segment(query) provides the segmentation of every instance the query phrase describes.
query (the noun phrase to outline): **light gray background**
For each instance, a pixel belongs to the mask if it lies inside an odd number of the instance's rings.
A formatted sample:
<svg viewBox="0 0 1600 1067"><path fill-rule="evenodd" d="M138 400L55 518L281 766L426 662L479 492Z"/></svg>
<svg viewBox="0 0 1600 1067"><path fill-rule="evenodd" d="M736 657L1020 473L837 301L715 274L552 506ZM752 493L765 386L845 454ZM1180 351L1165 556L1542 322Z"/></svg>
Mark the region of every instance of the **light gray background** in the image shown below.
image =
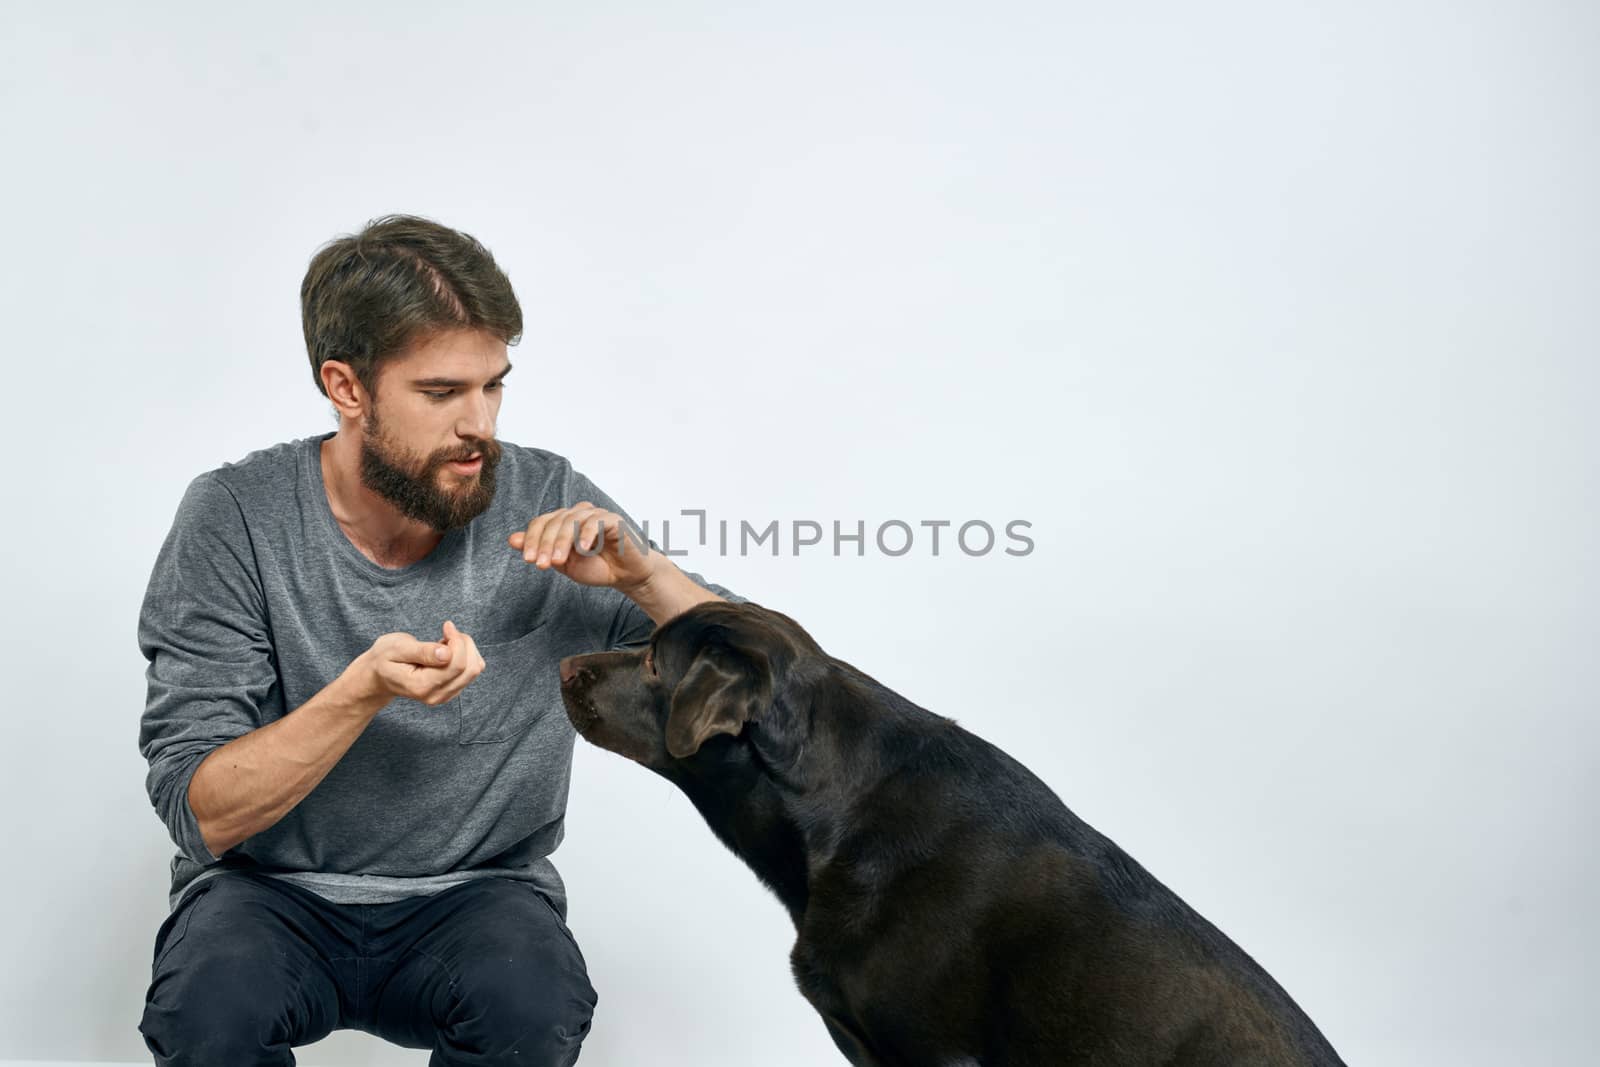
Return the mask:
<svg viewBox="0 0 1600 1067"><path fill-rule="evenodd" d="M332 427L303 355L297 285L316 246L386 211L425 213L484 239L516 283L528 320L498 434L567 454L641 521L697 507L734 520L1030 520L1033 555L726 558L696 551L692 568L800 619L829 651L1006 748L1271 970L1352 1064L1579 1063L1592 1057L1595 983L1596 557L1596 13L1582 3L827 4L782 4L271 5L6 5L0 30L9 491L3 537L7 698L0 1057L142 1059L137 1023L173 849L144 796L135 735L145 693L134 620L152 560L189 478L258 447ZM580 745L561 868L600 1000L585 1065L830 1063L831 1044L788 976L788 918L668 784L619 758ZM310 1064L423 1064L427 1057L344 1032L302 1054Z"/></svg>

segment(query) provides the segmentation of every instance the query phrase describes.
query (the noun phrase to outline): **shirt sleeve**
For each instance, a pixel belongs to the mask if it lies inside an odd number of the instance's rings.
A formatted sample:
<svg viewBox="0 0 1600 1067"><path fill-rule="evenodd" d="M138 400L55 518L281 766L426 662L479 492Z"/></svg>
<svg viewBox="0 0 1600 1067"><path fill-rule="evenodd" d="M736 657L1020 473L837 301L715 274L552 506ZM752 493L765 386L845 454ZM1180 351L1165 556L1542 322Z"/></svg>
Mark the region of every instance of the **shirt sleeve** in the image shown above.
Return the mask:
<svg viewBox="0 0 1600 1067"><path fill-rule="evenodd" d="M262 709L278 679L266 622L265 603L243 514L231 491L209 471L190 482L154 565L138 618L138 645L147 662L147 699L139 730L139 748L149 766L145 789L180 852L202 865L217 861L204 843L188 799L189 784L198 765L213 749L262 725Z"/></svg>
<svg viewBox="0 0 1600 1067"><path fill-rule="evenodd" d="M647 644L655 628L655 621L626 595L608 587L592 586L586 589L601 617L610 620L602 637L604 651L637 649ZM585 499L599 507L620 514L632 531L631 550L643 539L655 551L662 551L653 539L646 540L632 517L585 475L568 466L563 481L561 502L554 506L567 507ZM696 572L684 571L685 575L695 583L733 603L745 603L747 599L723 586L709 581Z"/></svg>

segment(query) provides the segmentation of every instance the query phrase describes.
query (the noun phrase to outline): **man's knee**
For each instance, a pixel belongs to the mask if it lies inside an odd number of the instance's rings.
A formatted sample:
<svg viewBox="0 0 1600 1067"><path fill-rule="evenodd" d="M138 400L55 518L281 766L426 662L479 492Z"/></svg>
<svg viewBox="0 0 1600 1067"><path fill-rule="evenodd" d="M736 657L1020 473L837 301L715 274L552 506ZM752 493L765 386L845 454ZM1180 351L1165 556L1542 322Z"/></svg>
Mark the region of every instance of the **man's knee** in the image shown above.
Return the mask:
<svg viewBox="0 0 1600 1067"><path fill-rule="evenodd" d="M458 998L441 1038L448 1049L474 1054L473 1062L501 1062L532 1067L566 1067L576 1061L581 1046L589 1031L598 998L583 969L553 970L535 967L507 968L503 959L475 966L477 974L464 978L457 990Z"/></svg>
<svg viewBox="0 0 1600 1067"><path fill-rule="evenodd" d="M148 992L139 1029L159 1065L273 1064L293 1062L286 1056L289 1046L281 995L273 996L264 982L262 970L243 954L232 952L191 959L159 976Z"/></svg>
<svg viewBox="0 0 1600 1067"><path fill-rule="evenodd" d="M220 876L216 883L195 891L205 896L185 902L160 946L138 1029L158 1064L292 1064L289 1047L327 1034L336 1023L337 993L312 964L311 951L276 927L253 894L259 891Z"/></svg>

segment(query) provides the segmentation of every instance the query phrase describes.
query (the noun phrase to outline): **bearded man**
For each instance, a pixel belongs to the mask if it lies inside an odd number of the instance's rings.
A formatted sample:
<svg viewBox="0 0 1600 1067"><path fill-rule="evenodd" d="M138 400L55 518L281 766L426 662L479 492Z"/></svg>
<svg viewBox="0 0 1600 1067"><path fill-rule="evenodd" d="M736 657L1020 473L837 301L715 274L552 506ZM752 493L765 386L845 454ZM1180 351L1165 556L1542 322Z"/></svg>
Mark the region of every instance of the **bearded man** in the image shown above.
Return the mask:
<svg viewBox="0 0 1600 1067"><path fill-rule="evenodd" d="M744 599L674 566L613 501L559 453L497 440L495 426L523 317L508 278L474 238L418 216L387 216L318 250L301 285L303 326L314 381L337 412L338 429L257 450L191 480L155 563L137 624L149 689L139 735L150 799L174 840L168 916L158 931L140 1030L158 1065L292 1065L294 1047L341 1029L361 1029L404 1047L433 1049L433 1066L574 1063L598 1000L567 919L566 890L549 856L561 842L575 734L560 704L559 662L565 655L643 645L656 624L706 599Z"/></svg>

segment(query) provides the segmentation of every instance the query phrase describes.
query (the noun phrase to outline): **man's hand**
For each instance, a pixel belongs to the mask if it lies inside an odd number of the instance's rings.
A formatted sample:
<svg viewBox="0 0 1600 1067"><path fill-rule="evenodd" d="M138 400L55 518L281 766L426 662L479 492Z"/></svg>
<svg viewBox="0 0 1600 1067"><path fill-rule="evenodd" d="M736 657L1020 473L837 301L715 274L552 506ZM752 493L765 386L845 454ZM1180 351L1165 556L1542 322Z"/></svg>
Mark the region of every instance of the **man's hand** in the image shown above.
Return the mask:
<svg viewBox="0 0 1600 1067"><path fill-rule="evenodd" d="M434 707L454 698L484 670L485 663L472 639L447 620L444 624L442 642L424 642L406 633L391 633L380 636L369 650L350 664L362 689L373 695L406 697Z"/></svg>
<svg viewBox="0 0 1600 1067"><path fill-rule="evenodd" d="M554 569L580 584L611 587L627 593L644 585L652 576L654 565L648 544L641 544L624 531L624 520L617 513L599 508L588 501L581 501L573 506L548 512L531 520L526 529L508 535L509 546L522 552L524 560L542 569ZM602 523L604 527L604 543L596 550Z"/></svg>

